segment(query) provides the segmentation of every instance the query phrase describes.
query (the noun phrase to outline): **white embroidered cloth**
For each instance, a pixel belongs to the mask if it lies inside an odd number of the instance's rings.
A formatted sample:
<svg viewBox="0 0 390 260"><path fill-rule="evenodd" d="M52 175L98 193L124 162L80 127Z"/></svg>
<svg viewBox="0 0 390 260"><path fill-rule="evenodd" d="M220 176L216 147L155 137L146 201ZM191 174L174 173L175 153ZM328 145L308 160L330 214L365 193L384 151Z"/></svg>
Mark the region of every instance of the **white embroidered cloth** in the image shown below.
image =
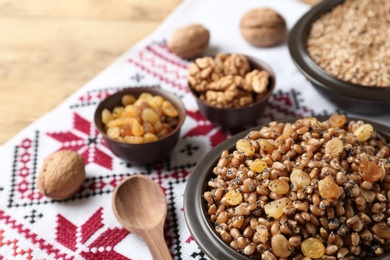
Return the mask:
<svg viewBox="0 0 390 260"><path fill-rule="evenodd" d="M293 64L286 43L273 48L261 49L250 46L240 35L239 24L242 15L251 8L270 7L278 11L287 21L288 29L292 28L295 23L311 6L292 0L248 0L244 1L226 0L186 0L168 17L158 30L125 53L113 64L52 111L22 131L14 138L0 148L0 259L152 259L144 242L134 234L128 232L121 227L113 214L111 206L111 195L116 184L125 177L135 173L142 173L154 179L165 191L168 203L168 211L165 229L165 238L174 259L206 259L186 228L183 211L183 196L188 177L198 160L219 143L227 139L233 134L213 125L200 114L195 101L188 91L186 81L188 62L177 57L168 50L166 41L176 28L195 22L203 24L211 33L210 46L206 54L224 52L245 54L259 58L270 64L277 76L276 89L264 114L259 123L266 123L272 120L291 117L320 115L346 112L337 108L319 95ZM142 167L127 164L114 156L103 143L93 124L93 113L99 101L122 88L138 86L160 87L181 97L187 109L187 117L182 129L180 141L166 162ZM36 181L39 169L45 157L60 149L72 149L81 154L85 160L87 176L80 191L71 199L64 201L53 201L44 197L38 192ZM390 125L390 116L369 118Z"/></svg>

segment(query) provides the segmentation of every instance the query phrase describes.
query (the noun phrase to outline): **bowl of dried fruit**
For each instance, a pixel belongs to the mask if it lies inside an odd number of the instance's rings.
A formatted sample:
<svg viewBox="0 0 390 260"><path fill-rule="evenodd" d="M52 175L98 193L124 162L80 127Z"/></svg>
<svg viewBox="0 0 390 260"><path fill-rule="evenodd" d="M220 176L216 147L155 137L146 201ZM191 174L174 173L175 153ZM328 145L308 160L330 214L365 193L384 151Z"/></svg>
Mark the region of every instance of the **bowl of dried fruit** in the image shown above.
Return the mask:
<svg viewBox="0 0 390 260"><path fill-rule="evenodd" d="M187 225L194 239L204 253L212 259L304 259L385 259L389 257L390 247L390 127L369 121L335 114L329 117L305 118L274 122L249 129L220 144L203 157L194 168L187 182L184 200L184 212Z"/></svg>
<svg viewBox="0 0 390 260"><path fill-rule="evenodd" d="M266 107L275 87L275 75L271 67L263 61L255 58L239 54L219 54L213 57L209 56L198 58L189 66L188 84L191 92L195 98L201 113L209 120L219 126L230 129L239 128L243 128L256 125L256 121L260 118Z"/></svg>
<svg viewBox="0 0 390 260"><path fill-rule="evenodd" d="M180 131L186 116L186 111L184 105L178 97L171 93L160 88L150 87L135 87L124 89L114 94L109 96L100 103L95 112L94 118L95 124L98 130L102 135L108 148L117 156L127 162L135 164L145 164L158 162L164 160L174 148L180 136Z"/></svg>
<svg viewBox="0 0 390 260"><path fill-rule="evenodd" d="M289 35L288 44L291 56L296 66L301 72L323 96L341 108L359 114L366 114L379 115L390 111L390 56L389 52L390 46L388 39L389 35L388 29L390 25L387 11L390 7L390 2L385 0L372 1L368 0L357 1L353 0L336 0L332 1L323 1L308 11L294 26Z"/></svg>

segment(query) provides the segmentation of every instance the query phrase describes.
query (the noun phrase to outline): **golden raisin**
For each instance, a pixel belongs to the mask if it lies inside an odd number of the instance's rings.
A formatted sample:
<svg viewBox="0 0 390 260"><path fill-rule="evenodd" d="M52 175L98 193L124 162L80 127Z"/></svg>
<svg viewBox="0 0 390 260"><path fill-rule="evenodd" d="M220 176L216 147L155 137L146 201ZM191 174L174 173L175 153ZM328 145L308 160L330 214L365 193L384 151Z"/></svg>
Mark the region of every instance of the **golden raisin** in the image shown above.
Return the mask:
<svg viewBox="0 0 390 260"><path fill-rule="evenodd" d="M113 110L112 115L114 119L119 118L124 110L124 107L115 107Z"/></svg>
<svg viewBox="0 0 390 260"><path fill-rule="evenodd" d="M141 93L139 97L138 96L138 100L149 100L153 98L153 95L149 93Z"/></svg>
<svg viewBox="0 0 390 260"><path fill-rule="evenodd" d="M376 224L372 227L372 232L373 230L374 234L381 238L386 239L390 239L390 227L388 226L383 222Z"/></svg>
<svg viewBox="0 0 390 260"><path fill-rule="evenodd" d="M339 156L342 153L343 149L343 141L342 141L338 138L332 138L332 139L328 141L325 145L325 154L329 154L333 157Z"/></svg>
<svg viewBox="0 0 390 260"><path fill-rule="evenodd" d="M308 238L301 243L301 250L303 254L307 257L312 258L316 258L314 259L321 258L325 253L325 247L321 241L322 240L320 240L316 238Z"/></svg>
<svg viewBox="0 0 390 260"><path fill-rule="evenodd" d="M120 136L120 129L117 127L112 127L114 128L109 128L107 131L107 136L114 139Z"/></svg>
<svg viewBox="0 0 390 260"><path fill-rule="evenodd" d="M107 135L112 138L119 141L123 141L131 143L150 142L168 135L175 129L178 124L178 120L177 118L178 112L169 101L164 100L164 98L158 95L154 96L149 93L141 93L137 100L133 95L124 95L121 99L123 106L115 107L111 113L107 108L103 110L101 115L102 121L105 125ZM163 103L165 108L172 117L163 114ZM123 138L131 135L131 138L126 138ZM147 133L151 135L143 136Z"/></svg>
<svg viewBox="0 0 390 260"><path fill-rule="evenodd" d="M144 134L144 130L142 124L141 126L138 122L133 124L132 123L132 127L131 131L134 136L142 136Z"/></svg>
<svg viewBox="0 0 390 260"><path fill-rule="evenodd" d="M128 117L126 118L132 117L136 117L139 111L137 111L137 108L135 106L131 105L127 105L124 110L121 116L122 117Z"/></svg>
<svg viewBox="0 0 390 260"><path fill-rule="evenodd" d="M242 197L241 193L234 190L231 190L225 194L225 197L228 204L232 206L235 206L242 203Z"/></svg>
<svg viewBox="0 0 390 260"><path fill-rule="evenodd" d="M318 182L318 187L320 195L322 198L330 200L337 200L341 194L339 186L335 183L333 178L332 176L328 176Z"/></svg>
<svg viewBox="0 0 390 260"><path fill-rule="evenodd" d="M125 106L135 103L136 99L133 95L127 94L125 95L123 95L121 99L122 105Z"/></svg>
<svg viewBox="0 0 390 260"><path fill-rule="evenodd" d="M241 139L236 142L236 149L240 152L244 153L246 157L247 156L251 156L254 155L255 151L255 147L248 141L250 140L245 139Z"/></svg>
<svg viewBox="0 0 390 260"><path fill-rule="evenodd" d="M254 171L258 173L262 173L264 170L268 168L268 166L266 162L259 159L255 159L250 165L250 167L249 165L250 170Z"/></svg>
<svg viewBox="0 0 390 260"><path fill-rule="evenodd" d="M142 111L142 120L148 122L152 123L153 124L159 120L159 116L157 114L154 110L150 108L147 108Z"/></svg>
<svg viewBox="0 0 390 260"><path fill-rule="evenodd" d="M259 144L261 152L262 152L266 154L272 154L273 150L274 150L274 146L267 140L265 139L261 139L260 141L259 139Z"/></svg>
<svg viewBox="0 0 390 260"><path fill-rule="evenodd" d="M277 179L271 181L269 187L268 186L269 190L270 190L276 194L284 194L288 193L290 187L288 183L284 181Z"/></svg>
<svg viewBox="0 0 390 260"><path fill-rule="evenodd" d="M145 143L150 142L152 142L158 140L158 138L155 134L151 133L148 133L144 134L143 138Z"/></svg>
<svg viewBox="0 0 390 260"><path fill-rule="evenodd" d="M178 116L178 112L174 106L173 107L172 103L166 100L164 102L163 100L162 109L164 114L170 117L176 117Z"/></svg>
<svg viewBox="0 0 390 260"><path fill-rule="evenodd" d="M365 181L373 182L381 180L384 175L384 172L382 168L376 163L372 161L366 160L362 160L359 165L359 170L362 177Z"/></svg>
<svg viewBox="0 0 390 260"><path fill-rule="evenodd" d="M123 136L132 135L132 125L130 124L127 124L123 125L120 129L120 136L125 137Z"/></svg>
<svg viewBox="0 0 390 260"><path fill-rule="evenodd" d="M329 120L328 120L331 127L334 128L343 128L347 121L345 115L334 114L330 116Z"/></svg>
<svg viewBox="0 0 390 260"><path fill-rule="evenodd" d="M265 212L267 215L276 219L280 218L283 214L283 209L286 207L291 205L292 203L292 202L289 198L285 197L277 200L275 200L265 205L264 208Z"/></svg>
<svg viewBox="0 0 390 260"><path fill-rule="evenodd" d="M284 235L280 234L275 234L277 235L272 236L271 241L272 252L278 257L282 258L286 258L290 256L292 252L292 248L287 239Z"/></svg>
<svg viewBox="0 0 390 260"><path fill-rule="evenodd" d="M309 174L299 169L294 169L290 176L290 181L299 189L305 188L306 186L310 185L311 181Z"/></svg>
<svg viewBox="0 0 390 260"><path fill-rule="evenodd" d="M373 125L367 124L363 124L354 131L354 135L358 138L356 139L361 142L364 141L368 140L371 136L374 130L372 126Z"/></svg>
<svg viewBox="0 0 390 260"><path fill-rule="evenodd" d="M164 99L164 98L158 95L157 95L155 96L154 96L149 100L148 101L150 105L154 108L161 107L163 103Z"/></svg>
<svg viewBox="0 0 390 260"><path fill-rule="evenodd" d="M108 124L112 119L113 121L113 117L111 113L108 109L103 109L102 114L102 121L104 124Z"/></svg>
<svg viewBox="0 0 390 260"><path fill-rule="evenodd" d="M142 136L125 136L124 139L125 142L128 143L135 144L139 144L144 142L144 140Z"/></svg>

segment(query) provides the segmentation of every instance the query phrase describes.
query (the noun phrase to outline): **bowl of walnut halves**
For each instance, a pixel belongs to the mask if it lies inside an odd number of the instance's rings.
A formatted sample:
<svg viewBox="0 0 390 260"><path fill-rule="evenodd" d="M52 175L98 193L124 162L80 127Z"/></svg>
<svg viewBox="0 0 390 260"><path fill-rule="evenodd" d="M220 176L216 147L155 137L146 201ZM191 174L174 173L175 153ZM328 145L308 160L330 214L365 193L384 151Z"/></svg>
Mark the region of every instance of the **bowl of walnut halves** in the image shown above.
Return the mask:
<svg viewBox="0 0 390 260"><path fill-rule="evenodd" d="M256 58L238 54L225 54L221 53L213 57L209 56L198 58L189 66L188 82L190 90L196 99L200 112L210 121L224 128L231 129L238 129L256 125L256 121L260 118L266 107L275 87L275 75L271 67L263 61Z"/></svg>

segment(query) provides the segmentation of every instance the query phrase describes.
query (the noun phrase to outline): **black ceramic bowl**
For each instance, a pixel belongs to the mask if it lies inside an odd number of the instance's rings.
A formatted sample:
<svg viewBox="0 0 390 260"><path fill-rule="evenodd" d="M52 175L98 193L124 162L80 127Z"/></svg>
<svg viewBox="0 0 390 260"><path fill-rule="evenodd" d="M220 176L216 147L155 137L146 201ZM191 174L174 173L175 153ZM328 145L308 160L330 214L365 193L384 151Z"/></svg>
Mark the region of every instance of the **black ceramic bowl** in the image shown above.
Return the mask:
<svg viewBox="0 0 390 260"><path fill-rule="evenodd" d="M212 172L214 167L216 166L220 158L222 151L227 150L231 151L235 150L235 145L236 141L242 138L253 130L259 130L263 125L252 128L238 134L217 146L203 157L197 164L193 170L187 182L184 198L184 210L186 223L194 239L200 248L206 255L212 259L234 259L239 260L258 259L258 256L247 256L231 248L228 244L224 243L214 229L214 224L211 223L208 213L207 203L203 197L204 192L208 190L208 181L216 176ZM363 120L367 123L370 123L376 131L380 133L390 142L390 127L367 120ZM375 260L380 260L390 259L390 252L383 256L375 258ZM316 118L321 122L329 118L322 116ZM288 120L282 120L279 122L295 122L297 119L290 119ZM358 118L348 117L347 121L356 120Z"/></svg>
<svg viewBox="0 0 390 260"><path fill-rule="evenodd" d="M316 20L322 15L332 10L332 8L344 2L344 0L326 0L310 9L295 25L289 34L288 45L291 56L295 64L301 72L311 83L320 94L339 107L348 111L359 114L372 115L381 115L390 113L390 87L366 87L341 80L328 73L316 64L309 55L306 48L307 37L312 24Z"/></svg>
<svg viewBox="0 0 390 260"><path fill-rule="evenodd" d="M94 119L96 127L102 135L109 149L118 157L127 162L135 164L145 164L158 162L163 160L174 148L180 136L180 131L186 116L186 111L184 106L180 99L180 98L169 92L159 88L149 87L135 87L133 88L127 88L114 94L109 96L100 103L95 111ZM141 94L145 92L154 95L160 95L166 100L170 101L174 107L178 110L179 114L178 119L178 123L175 129L168 135L156 141L139 144L130 144L114 140L108 137L105 132L104 125L102 121L102 111L106 108L112 111L115 106L122 106L121 99L123 95L130 94L137 98Z"/></svg>
<svg viewBox="0 0 390 260"><path fill-rule="evenodd" d="M203 101L199 97L199 93L189 86L191 92L195 98L200 111L206 118L215 124L227 129L244 129L248 126L254 126L257 120L260 118L268 104L268 101L274 91L276 82L275 75L272 69L268 64L263 61L253 57L246 56L250 64L252 70L257 69L265 70L269 73L270 77L269 83L267 87L267 93L259 99L253 103L248 106L240 108L220 108L210 105Z"/></svg>

